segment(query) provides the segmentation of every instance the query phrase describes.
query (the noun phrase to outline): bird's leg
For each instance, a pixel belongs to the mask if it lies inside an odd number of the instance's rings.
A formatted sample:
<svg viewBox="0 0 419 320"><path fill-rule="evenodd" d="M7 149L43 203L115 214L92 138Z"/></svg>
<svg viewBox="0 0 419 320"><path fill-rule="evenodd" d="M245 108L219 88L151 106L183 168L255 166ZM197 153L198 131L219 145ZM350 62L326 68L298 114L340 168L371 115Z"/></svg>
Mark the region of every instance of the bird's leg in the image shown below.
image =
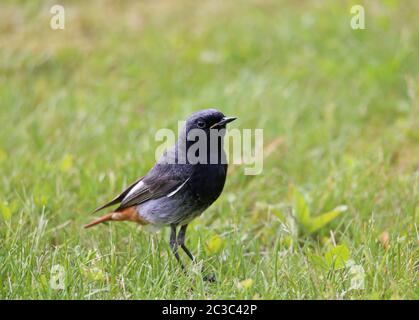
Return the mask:
<svg viewBox="0 0 419 320"><path fill-rule="evenodd" d="M176 226L177 225L173 224L169 227L171 227L170 240L170 247L177 260L181 266L182 270L186 269L180 259L177 249L178 249L178 245L176 237Z"/></svg>
<svg viewBox="0 0 419 320"><path fill-rule="evenodd" d="M177 242L181 247L187 255L192 261L193 262L195 262L195 258L194 257L188 249L185 244L185 240L186 230L188 225L186 224L182 226L181 227L178 234Z"/></svg>
<svg viewBox="0 0 419 320"><path fill-rule="evenodd" d="M185 244L185 240L186 230L188 225L186 224L182 226L181 227L178 234L177 241L177 242L192 261L193 262L195 262L196 261L194 257L186 246ZM216 278L214 274L208 274L210 275L205 275L203 278L204 281L213 282L217 281L216 280Z"/></svg>

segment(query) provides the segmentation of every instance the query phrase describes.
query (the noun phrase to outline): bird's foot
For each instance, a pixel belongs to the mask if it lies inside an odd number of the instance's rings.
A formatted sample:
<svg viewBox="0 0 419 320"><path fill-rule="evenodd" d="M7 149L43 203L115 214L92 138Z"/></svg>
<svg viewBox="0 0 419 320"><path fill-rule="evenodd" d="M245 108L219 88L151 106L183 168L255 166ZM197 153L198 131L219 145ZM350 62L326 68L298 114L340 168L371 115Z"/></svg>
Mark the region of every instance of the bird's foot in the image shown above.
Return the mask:
<svg viewBox="0 0 419 320"><path fill-rule="evenodd" d="M216 282L216 278L215 274L211 273L212 274L205 275L203 276L203 280L207 282L213 283Z"/></svg>

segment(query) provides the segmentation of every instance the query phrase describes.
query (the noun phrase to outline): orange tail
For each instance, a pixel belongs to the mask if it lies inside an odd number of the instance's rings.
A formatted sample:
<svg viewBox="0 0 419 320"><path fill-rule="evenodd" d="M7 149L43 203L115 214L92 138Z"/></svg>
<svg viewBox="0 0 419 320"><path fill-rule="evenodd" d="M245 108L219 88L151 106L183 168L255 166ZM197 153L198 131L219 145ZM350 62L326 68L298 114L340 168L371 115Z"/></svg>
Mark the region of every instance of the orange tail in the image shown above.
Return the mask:
<svg viewBox="0 0 419 320"><path fill-rule="evenodd" d="M138 214L135 209L135 207L130 207L123 209L120 211L111 212L85 225L84 226L85 229L89 228L98 224L108 221L127 221L127 220L131 221L136 222L143 225L148 224L148 221L145 220L141 218Z"/></svg>
<svg viewBox="0 0 419 320"><path fill-rule="evenodd" d="M85 229L89 228L98 224L108 221L113 220L112 217L114 213L115 212L111 212L85 225L84 226Z"/></svg>

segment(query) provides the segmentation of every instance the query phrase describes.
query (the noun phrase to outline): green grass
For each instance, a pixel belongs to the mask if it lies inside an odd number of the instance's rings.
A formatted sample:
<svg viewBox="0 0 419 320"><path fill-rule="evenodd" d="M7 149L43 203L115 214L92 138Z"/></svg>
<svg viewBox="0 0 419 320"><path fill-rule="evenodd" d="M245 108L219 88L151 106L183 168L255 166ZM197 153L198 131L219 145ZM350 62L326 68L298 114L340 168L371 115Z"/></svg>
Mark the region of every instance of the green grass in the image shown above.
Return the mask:
<svg viewBox="0 0 419 320"><path fill-rule="evenodd" d="M164 298L187 299L239 298L282 299L418 299L419 131L419 3L415 1L360 1L365 4L367 29L354 31L350 27L350 1L269 1L155 1L114 3L98 1L62 1L67 11L65 31L53 31L49 27L51 1L3 1L0 7L0 297L4 299L153 299ZM156 129L173 127L193 111L217 105L225 114L239 117L233 128L264 128L265 157L263 174L245 177L242 166L232 167L222 197L188 229L187 243L207 272L216 273L217 283L203 282L199 266L189 266L189 276L184 275L171 255L167 240L168 230L152 235L128 223L115 223L84 231L81 226L92 218L91 211L151 168L154 158ZM313 233L291 215L308 206L313 218L340 205L349 207L329 223ZM365 288L350 290L353 268L346 265L350 259L364 270ZM64 273L63 289L53 289L50 283L57 265ZM389 234L389 242L379 240L384 231Z"/></svg>

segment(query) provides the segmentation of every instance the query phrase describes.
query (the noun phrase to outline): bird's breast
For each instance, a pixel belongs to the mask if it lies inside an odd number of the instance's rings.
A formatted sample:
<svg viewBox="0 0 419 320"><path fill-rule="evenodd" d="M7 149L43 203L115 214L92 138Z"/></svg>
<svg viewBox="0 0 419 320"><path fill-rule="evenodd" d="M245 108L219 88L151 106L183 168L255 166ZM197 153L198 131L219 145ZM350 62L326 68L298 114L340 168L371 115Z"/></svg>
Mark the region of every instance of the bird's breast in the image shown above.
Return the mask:
<svg viewBox="0 0 419 320"><path fill-rule="evenodd" d="M217 199L223 190L226 178L227 169L227 165L219 164L216 165L212 164L198 164L194 171L190 181L189 186L197 201L202 203L206 205L209 205Z"/></svg>

